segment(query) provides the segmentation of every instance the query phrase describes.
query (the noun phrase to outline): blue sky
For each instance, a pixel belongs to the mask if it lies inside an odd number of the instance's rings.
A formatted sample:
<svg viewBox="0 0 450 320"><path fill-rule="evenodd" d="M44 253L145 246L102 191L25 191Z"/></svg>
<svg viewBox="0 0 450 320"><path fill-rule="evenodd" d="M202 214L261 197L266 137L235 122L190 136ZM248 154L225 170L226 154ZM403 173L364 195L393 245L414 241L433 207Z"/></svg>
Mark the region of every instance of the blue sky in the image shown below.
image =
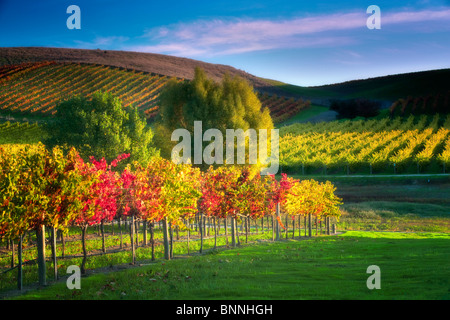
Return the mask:
<svg viewBox="0 0 450 320"><path fill-rule="evenodd" d="M34 1L0 0L0 47L27 46L40 46L152 52L191 58L208 62L230 65L256 75L298 85L311 86L399 73L446 68L450 68L450 0L390 1L285 1L281 0L261 1L200 1L196 0L182 1L161 0L155 1L116 1L48 0ZM68 5L78 5L81 10L81 30L69 30L65 23L69 16L66 12ZM381 10L381 29L368 30L365 22L370 15L365 12L369 5L378 5Z"/></svg>

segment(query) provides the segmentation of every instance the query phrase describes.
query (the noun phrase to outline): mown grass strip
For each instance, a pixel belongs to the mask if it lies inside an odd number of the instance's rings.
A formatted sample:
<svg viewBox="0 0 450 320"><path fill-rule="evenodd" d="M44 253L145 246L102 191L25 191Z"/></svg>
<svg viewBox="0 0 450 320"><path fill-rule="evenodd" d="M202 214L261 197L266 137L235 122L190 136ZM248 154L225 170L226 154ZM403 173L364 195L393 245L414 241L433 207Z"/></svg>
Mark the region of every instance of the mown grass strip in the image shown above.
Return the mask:
<svg viewBox="0 0 450 320"><path fill-rule="evenodd" d="M64 282L17 297L19 299L196 299L204 300L213 299L280 299L284 300L311 299L449 299L449 286L450 272L448 268L450 253L450 235L433 233L365 232L348 232L344 234L331 237L319 237L306 240L286 240L278 242L267 241L230 250L213 251L209 254L199 255L167 261L161 261L142 267L115 272L97 274L82 279L81 290L69 290ZM366 285L367 278L371 275L365 272L370 265L379 265L381 272L381 289L369 290Z"/></svg>

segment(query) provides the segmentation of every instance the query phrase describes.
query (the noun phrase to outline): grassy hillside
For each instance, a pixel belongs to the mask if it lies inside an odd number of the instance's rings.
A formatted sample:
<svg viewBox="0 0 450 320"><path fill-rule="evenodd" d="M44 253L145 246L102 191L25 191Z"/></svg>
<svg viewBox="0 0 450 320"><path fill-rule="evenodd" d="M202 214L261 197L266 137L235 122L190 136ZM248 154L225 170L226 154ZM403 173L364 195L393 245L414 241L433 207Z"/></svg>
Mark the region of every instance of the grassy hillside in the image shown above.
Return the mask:
<svg viewBox="0 0 450 320"><path fill-rule="evenodd" d="M18 47L14 48L0 48L0 66L19 64L26 62L40 62L47 61L85 63L113 66L186 79L192 79L194 75L194 70L197 66L202 68L206 71L207 75L217 81L221 79L225 73L242 77L248 80L258 91L290 97L317 98L340 98L363 97L372 99L395 100L408 96L417 96L445 91L449 89L448 81L450 74L450 69L435 70L401 74L349 81L341 83L320 86L308 87L297 86L269 79L261 78L230 66L207 63L195 60L159 54L120 51L59 48L25 47ZM299 78L303 77L300 73Z"/></svg>
<svg viewBox="0 0 450 320"><path fill-rule="evenodd" d="M309 116L317 115L318 109L309 107L308 99L316 106L328 106L330 99L343 99L361 97L385 101L386 108L400 98L424 96L447 92L449 88L447 81L450 75L450 69L437 70L387 76L314 87L304 87L292 85L269 79L263 79L232 67L165 55L133 52L77 49L29 47L31 48L0 48L0 116L38 120L46 119L56 112L57 102L78 94L89 96L96 90L111 91L122 99L125 105L136 104L150 119L158 114L158 95L165 84L172 78L180 81L192 79L195 67L202 67L209 77L219 82L225 74L243 77L251 84L260 95L263 106L270 108L275 123L290 123L308 120Z"/></svg>
<svg viewBox="0 0 450 320"><path fill-rule="evenodd" d="M71 49L67 48L20 47L15 47L11 48L0 48L0 66L12 65L25 63L51 61L65 63L97 64L99 65L110 66L156 74L186 79L191 80L194 76L195 67L200 67L205 71L208 76L216 81L220 81L225 73L233 76L239 76L248 80L257 90L274 94L281 94L282 92L278 87L270 85L265 81L244 71L236 69L230 66L208 63L191 59L177 57L159 54L135 52L106 50Z"/></svg>
<svg viewBox="0 0 450 320"><path fill-rule="evenodd" d="M442 69L428 71L409 73L372 78L360 80L356 80L340 83L320 86L308 87L304 87L296 86L276 81L266 80L268 82L287 92L308 98L317 99L340 98L362 98L393 101L409 96L416 97L426 95L432 95L439 93L447 92L450 88L448 81L450 77L450 69Z"/></svg>
<svg viewBox="0 0 450 320"><path fill-rule="evenodd" d="M170 80L183 81L183 78L169 76L109 66L71 62L66 63L48 62L44 61L18 64L0 67L0 112L3 116L24 117L32 119L44 119L56 113L58 103L77 95L89 97L96 91L107 91L117 96L122 100L125 107L131 105L137 106L149 119L153 119L158 113L159 95L162 89ZM264 93L260 95L263 106L269 108L275 122L280 122L308 107L308 103L302 100Z"/></svg>

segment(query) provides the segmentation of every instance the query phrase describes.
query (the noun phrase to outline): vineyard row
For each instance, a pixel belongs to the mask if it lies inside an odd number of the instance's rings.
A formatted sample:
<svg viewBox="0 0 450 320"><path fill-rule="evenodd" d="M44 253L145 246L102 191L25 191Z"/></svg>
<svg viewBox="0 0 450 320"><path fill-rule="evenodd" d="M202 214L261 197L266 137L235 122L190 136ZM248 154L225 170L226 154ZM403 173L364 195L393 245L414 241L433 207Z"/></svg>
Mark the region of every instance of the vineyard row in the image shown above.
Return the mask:
<svg viewBox="0 0 450 320"><path fill-rule="evenodd" d="M0 112L11 112L25 114L29 113L34 114L52 115L56 113L58 104L63 101L78 95L89 97L96 91L109 92L121 99L125 107L133 105L143 112L148 119L153 119L158 113L159 95L162 89L170 80L183 81L183 79L135 71L100 65L69 63L43 62L4 67L0 68ZM276 95L260 94L262 107L268 107L275 122L281 122L309 106L309 102L301 99L290 99Z"/></svg>
<svg viewBox="0 0 450 320"><path fill-rule="evenodd" d="M228 217L231 221L231 242L235 246L238 221L272 216L282 228L281 212L291 216L301 215L320 219L339 216L341 200L334 194L335 188L330 182L322 183L312 180L298 181L283 175L279 181L273 176L261 177L257 168L225 166L203 172L189 165L177 165L169 160L155 158L147 165L143 166L136 163L119 170L115 169L119 163L127 159L129 155L123 154L109 164L103 159L97 160L92 158L86 163L73 148L66 155L57 147L49 152L42 143L32 146L16 146L12 148L0 148L0 237L11 240L19 239L21 249L24 234L31 231L36 232L40 284L46 283L45 241L45 227L52 229L52 247L55 251L57 230L64 233L71 227L80 227L83 256L81 269L84 273L87 257L86 240L88 226L101 225L125 217L131 218L131 240L135 234L134 223L139 220L151 223L162 221L164 240L164 258L171 259L169 229L177 227L186 229L196 215L218 219ZM131 241L133 264L136 258L135 243Z"/></svg>
<svg viewBox="0 0 450 320"><path fill-rule="evenodd" d="M304 172L305 167L332 169L346 167L347 171L354 171L363 166L373 169L381 169L391 165L397 171L410 165L416 165L418 171L422 168L432 164L441 164L445 173L445 166L450 163L450 115L441 121L440 115L430 116L423 115L418 117L411 116L404 120L400 118L377 120L337 121L326 123L310 124L296 124L280 129L280 164L285 171Z"/></svg>

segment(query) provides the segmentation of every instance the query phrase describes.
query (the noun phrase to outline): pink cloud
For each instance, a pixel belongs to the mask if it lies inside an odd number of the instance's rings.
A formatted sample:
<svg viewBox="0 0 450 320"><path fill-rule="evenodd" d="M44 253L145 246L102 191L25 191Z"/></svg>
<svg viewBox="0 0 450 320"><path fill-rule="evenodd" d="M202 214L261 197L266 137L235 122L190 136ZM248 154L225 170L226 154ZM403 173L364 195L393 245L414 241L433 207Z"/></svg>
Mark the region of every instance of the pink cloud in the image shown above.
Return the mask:
<svg viewBox="0 0 450 320"><path fill-rule="evenodd" d="M365 11L344 13L314 16L281 20L246 20L242 19L226 20L203 20L190 23L182 23L149 30L146 34L147 39L157 44L134 47L133 50L141 49L147 51L177 55L187 56L210 55L226 55L256 51L289 48L299 48L315 46L337 46L354 42L350 35L338 33L347 30L366 29L366 21L369 16ZM450 20L450 9L439 10L406 11L382 13L381 17L382 25L403 24L434 20Z"/></svg>
<svg viewBox="0 0 450 320"><path fill-rule="evenodd" d="M426 21L445 20L450 21L450 8L445 10L440 10L432 11L434 10L413 11L409 11L394 13L390 13L383 17L382 18L382 23L394 24L397 23L409 23Z"/></svg>

